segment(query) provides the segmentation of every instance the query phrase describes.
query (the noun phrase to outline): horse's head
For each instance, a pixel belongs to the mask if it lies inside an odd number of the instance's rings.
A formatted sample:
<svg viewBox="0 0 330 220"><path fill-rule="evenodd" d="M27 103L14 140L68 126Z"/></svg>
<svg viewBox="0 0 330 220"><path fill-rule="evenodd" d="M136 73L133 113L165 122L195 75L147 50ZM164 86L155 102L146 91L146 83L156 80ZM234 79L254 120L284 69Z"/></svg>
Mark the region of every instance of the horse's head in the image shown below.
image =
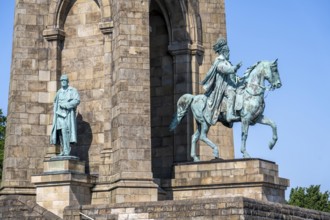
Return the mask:
<svg viewBox="0 0 330 220"><path fill-rule="evenodd" d="M278 70L277 65L277 59L274 61L267 61L264 66L265 68L265 78L270 84L270 89L272 90L280 88L282 86Z"/></svg>

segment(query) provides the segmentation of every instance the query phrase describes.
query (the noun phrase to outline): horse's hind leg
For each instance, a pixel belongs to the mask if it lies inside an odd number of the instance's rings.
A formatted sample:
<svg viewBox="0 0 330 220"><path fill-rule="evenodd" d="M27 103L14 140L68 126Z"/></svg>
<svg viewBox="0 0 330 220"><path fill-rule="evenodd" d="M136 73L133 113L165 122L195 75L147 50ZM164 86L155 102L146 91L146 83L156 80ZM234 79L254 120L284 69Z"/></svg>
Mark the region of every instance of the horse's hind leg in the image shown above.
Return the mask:
<svg viewBox="0 0 330 220"><path fill-rule="evenodd" d="M242 122L241 126L242 124L241 131L242 129L241 144L241 153L243 154L243 158L249 158L251 157L246 150L246 142L248 134L249 126L249 120L247 119L243 119L242 117Z"/></svg>
<svg viewBox="0 0 330 220"><path fill-rule="evenodd" d="M207 138L207 134L210 126L205 122L204 122L200 125L202 125L201 130L200 140L201 140L211 147L213 150L213 154L215 158L219 158L219 153L218 148L212 141Z"/></svg>
<svg viewBox="0 0 330 220"><path fill-rule="evenodd" d="M197 129L196 131L192 136L191 153L191 157L192 157L194 162L200 161L199 157L196 154L196 146L198 139L199 141L201 126L199 122L197 122Z"/></svg>
<svg viewBox="0 0 330 220"><path fill-rule="evenodd" d="M262 115L258 120L257 123L258 123L270 126L272 129L273 135L272 139L269 143L269 148L272 150L278 139L277 132L277 127L275 123L276 122L274 122L266 117Z"/></svg>

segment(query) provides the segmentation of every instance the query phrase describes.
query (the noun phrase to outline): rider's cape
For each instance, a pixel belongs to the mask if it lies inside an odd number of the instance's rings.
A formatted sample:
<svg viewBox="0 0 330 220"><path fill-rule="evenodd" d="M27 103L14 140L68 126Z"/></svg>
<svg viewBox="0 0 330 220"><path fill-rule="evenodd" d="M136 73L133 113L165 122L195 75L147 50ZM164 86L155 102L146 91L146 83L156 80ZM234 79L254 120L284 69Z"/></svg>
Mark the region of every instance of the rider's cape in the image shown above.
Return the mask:
<svg viewBox="0 0 330 220"><path fill-rule="evenodd" d="M202 85L205 90L205 94L207 97L207 101L203 111L205 120L206 120L208 124L213 125L218 121L218 119L220 112L220 105L224 96L225 91L227 87L227 79L228 75L225 73L226 74L218 73L217 68L221 62L228 62L225 60L220 58L220 60L218 57L206 75L205 79L201 82Z"/></svg>

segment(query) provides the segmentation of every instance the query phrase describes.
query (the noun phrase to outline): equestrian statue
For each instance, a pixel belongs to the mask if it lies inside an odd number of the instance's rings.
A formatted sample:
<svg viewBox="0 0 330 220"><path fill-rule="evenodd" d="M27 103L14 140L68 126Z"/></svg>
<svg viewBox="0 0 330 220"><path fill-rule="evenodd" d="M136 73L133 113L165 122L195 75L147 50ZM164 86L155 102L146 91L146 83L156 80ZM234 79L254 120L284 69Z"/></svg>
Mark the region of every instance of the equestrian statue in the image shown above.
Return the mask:
<svg viewBox="0 0 330 220"><path fill-rule="evenodd" d="M200 160L196 153L196 145L198 140L203 141L212 148L214 157L220 159L218 148L207 136L210 126L214 125L219 122L226 126L231 128L235 122L242 122L242 134L241 151L244 158L251 158L246 149L246 142L248 135L249 126L258 123L270 126L273 132L273 136L268 148L272 149L277 141L277 128L275 123L263 115L265 106L264 95L266 90L273 90L281 87L281 82L277 67L277 59L274 61L260 61L247 69L242 77L239 77L235 74L242 64L232 65L229 60L229 49L227 42L224 38L219 38L213 47L214 50L218 55L203 81L201 83L205 90L205 94L194 95L190 94L186 94L180 97L177 103L177 110L170 125L170 130L173 131L185 116L190 108L197 123L197 131L192 135L191 156L195 162ZM269 86L264 85L267 80L269 82Z"/></svg>

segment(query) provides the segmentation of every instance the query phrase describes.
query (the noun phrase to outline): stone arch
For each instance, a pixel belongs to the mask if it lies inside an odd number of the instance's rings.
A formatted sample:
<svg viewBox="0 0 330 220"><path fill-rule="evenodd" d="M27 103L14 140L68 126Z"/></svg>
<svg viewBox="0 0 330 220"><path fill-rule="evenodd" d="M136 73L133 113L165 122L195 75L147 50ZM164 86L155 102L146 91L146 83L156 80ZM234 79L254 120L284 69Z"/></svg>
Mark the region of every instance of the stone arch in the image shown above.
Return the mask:
<svg viewBox="0 0 330 220"><path fill-rule="evenodd" d="M190 36L191 43L193 44L202 45L203 40L202 39L202 27L201 18L199 12L199 2L197 1L189 1L185 4L187 4L186 9L188 15L187 18L186 24L188 28Z"/></svg>
<svg viewBox="0 0 330 220"><path fill-rule="evenodd" d="M70 84L80 92L82 102L78 108L78 130L80 129L84 135L78 138L78 145L84 150L72 149L72 153L87 162L87 167L91 173L99 173L99 166L103 163L100 155L106 144L109 140L104 134L109 131L104 128L104 121L109 119L110 115L109 110L106 110L109 100L109 93L104 92L104 88L110 88L108 77L109 79L111 63L103 61L112 53L111 44L112 35L111 8L110 0L91 0L87 1L71 0L52 0L49 5L49 12L45 30L43 32L43 36L48 42L49 58L54 64L49 67L51 78L59 89L58 81L60 76L64 71L69 76Z"/></svg>
<svg viewBox="0 0 330 220"><path fill-rule="evenodd" d="M171 175L171 171L170 167L173 162L173 134L171 134L167 128L170 119L174 112L173 106L174 100L173 87L174 89L173 77L173 60L171 55L168 51L168 46L171 41L171 25L167 10L160 0L155 0L150 2L149 13L149 17L150 21L149 26L151 27L150 34L150 90L151 122L151 136L152 168L155 178L168 177Z"/></svg>
<svg viewBox="0 0 330 220"><path fill-rule="evenodd" d="M101 20L101 12L98 4L94 1L74 0L67 4L65 9L59 10L59 21L60 29L63 29L66 35L61 50L61 72L67 74L70 81L70 85L76 88L79 92L81 100L80 104L77 109L78 115L77 119L78 135L78 141L76 146L72 148L72 154L79 157L81 160L85 161L89 172L95 174L99 174L99 167L102 163L100 156L104 146L104 96L105 66L104 57L105 55L104 36L99 28L99 24Z"/></svg>
<svg viewBox="0 0 330 220"><path fill-rule="evenodd" d="M46 23L48 29L52 28L55 29L63 29L63 26L65 22L66 17L71 8L77 0L52 0L49 7L49 13L48 17L47 24ZM90 0L95 2L97 6L101 9L101 13L102 21L104 20L103 18L104 10L110 8L110 5L109 0ZM104 4L107 6L103 7L103 5Z"/></svg>
<svg viewBox="0 0 330 220"><path fill-rule="evenodd" d="M154 177L159 178L169 178L171 175L171 167L173 163L190 160L189 152L190 140L193 130L193 122L191 117L187 117L175 134L168 132L168 126L176 109L176 102L180 96L186 93L197 93L195 84L196 75L199 75L199 61L195 57L203 54L203 49L201 43L201 22L198 22L198 4L185 0L152 0L149 2L150 24L151 28L150 35L150 80L151 122L152 161ZM159 32L157 37L155 32Z"/></svg>
<svg viewBox="0 0 330 220"><path fill-rule="evenodd" d="M197 1L183 0L172 0L168 1L156 0L154 1L158 4L162 11L167 24L168 30L170 34L170 44L176 43L180 42L181 43L185 42L191 44L197 44L202 45L202 28L201 21L199 13L199 4Z"/></svg>
<svg viewBox="0 0 330 220"><path fill-rule="evenodd" d="M166 6L160 1L162 0L155 0L155 1L160 9L162 13L164 19L166 23L168 33L171 33L172 27L169 15L167 11ZM172 35L169 34L169 41L172 42ZM150 0L149 3L150 5L152 1Z"/></svg>

